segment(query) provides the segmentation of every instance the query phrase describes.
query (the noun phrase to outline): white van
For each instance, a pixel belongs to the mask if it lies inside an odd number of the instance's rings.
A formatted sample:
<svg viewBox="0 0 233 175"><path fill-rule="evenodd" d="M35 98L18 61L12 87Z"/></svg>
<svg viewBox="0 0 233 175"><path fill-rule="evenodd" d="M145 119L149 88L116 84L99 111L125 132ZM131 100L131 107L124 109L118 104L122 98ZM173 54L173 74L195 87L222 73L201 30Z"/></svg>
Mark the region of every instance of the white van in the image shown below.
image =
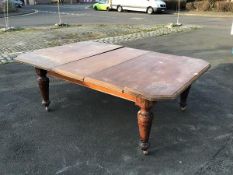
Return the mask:
<svg viewBox="0 0 233 175"><path fill-rule="evenodd" d="M118 12L122 12L123 10L127 10L138 11L145 12L149 14L151 14L157 12L162 12L166 10L166 4L164 1L160 0L109 0L109 3L110 9L114 9L118 11Z"/></svg>

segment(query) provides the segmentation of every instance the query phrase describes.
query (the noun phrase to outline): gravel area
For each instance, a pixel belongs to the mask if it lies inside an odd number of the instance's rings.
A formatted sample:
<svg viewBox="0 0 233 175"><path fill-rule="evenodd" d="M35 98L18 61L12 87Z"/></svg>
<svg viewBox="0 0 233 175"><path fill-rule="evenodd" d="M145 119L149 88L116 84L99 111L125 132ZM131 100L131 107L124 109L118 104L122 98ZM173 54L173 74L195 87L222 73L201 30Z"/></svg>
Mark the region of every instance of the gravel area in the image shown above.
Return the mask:
<svg viewBox="0 0 233 175"><path fill-rule="evenodd" d="M119 44L123 42L141 39L143 38L154 37L163 35L167 35L172 33L190 31L199 27L195 26L185 26L173 27L170 25L107 25L79 25L64 27L55 27L53 26L34 28L14 29L14 30L6 32L0 30L0 64L8 63L13 61L15 57L21 53L32 51L38 49L56 46L82 41L89 40L93 40L101 42Z"/></svg>

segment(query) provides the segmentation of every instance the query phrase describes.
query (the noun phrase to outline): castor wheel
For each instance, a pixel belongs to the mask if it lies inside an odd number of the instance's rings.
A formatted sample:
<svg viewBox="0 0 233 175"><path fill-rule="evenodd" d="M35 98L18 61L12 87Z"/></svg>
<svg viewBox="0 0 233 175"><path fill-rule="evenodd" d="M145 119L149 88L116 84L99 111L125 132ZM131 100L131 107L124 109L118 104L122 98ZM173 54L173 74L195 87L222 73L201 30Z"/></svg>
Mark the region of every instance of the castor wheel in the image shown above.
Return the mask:
<svg viewBox="0 0 233 175"><path fill-rule="evenodd" d="M148 155L149 153L149 148L150 144L147 142L148 143L142 142L139 143L140 148L144 155Z"/></svg>
<svg viewBox="0 0 233 175"><path fill-rule="evenodd" d="M149 151L147 150L143 150L143 154L146 155L150 154L149 153Z"/></svg>
<svg viewBox="0 0 233 175"><path fill-rule="evenodd" d="M49 111L49 107L50 101L47 101L47 102L43 100L42 103L43 106L45 106L45 109L48 113Z"/></svg>
<svg viewBox="0 0 233 175"><path fill-rule="evenodd" d="M48 113L49 111L49 107L45 107L45 109Z"/></svg>
<svg viewBox="0 0 233 175"><path fill-rule="evenodd" d="M180 107L181 111L186 111L187 107L188 106L183 106L185 107Z"/></svg>

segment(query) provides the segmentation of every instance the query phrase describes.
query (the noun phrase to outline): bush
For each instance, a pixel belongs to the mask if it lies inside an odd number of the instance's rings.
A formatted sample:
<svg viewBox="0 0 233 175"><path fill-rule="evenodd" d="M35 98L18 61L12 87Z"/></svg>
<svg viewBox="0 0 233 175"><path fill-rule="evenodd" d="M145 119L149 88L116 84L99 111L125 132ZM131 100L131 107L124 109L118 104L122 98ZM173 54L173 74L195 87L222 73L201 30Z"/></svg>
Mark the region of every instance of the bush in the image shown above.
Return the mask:
<svg viewBox="0 0 233 175"><path fill-rule="evenodd" d="M216 2L216 0L208 0L210 7L213 8Z"/></svg>
<svg viewBox="0 0 233 175"><path fill-rule="evenodd" d="M233 2L228 2L225 0L218 0L217 2L214 0L205 0L203 1L195 0L195 2L190 2L186 4L186 9L189 10L204 11L215 10L219 12L233 12Z"/></svg>
<svg viewBox="0 0 233 175"><path fill-rule="evenodd" d="M227 2L219 1L215 3L215 7L216 11L223 12L233 12L233 2Z"/></svg>
<svg viewBox="0 0 233 175"><path fill-rule="evenodd" d="M189 10L195 10L194 3L192 2L188 2L186 5L186 9Z"/></svg>
<svg viewBox="0 0 233 175"><path fill-rule="evenodd" d="M196 10L199 11L207 11L211 9L210 3L207 1L197 1L199 2L194 2L194 5L193 5Z"/></svg>
<svg viewBox="0 0 233 175"><path fill-rule="evenodd" d="M201 11L209 11L211 9L211 5L208 1L204 1L201 7Z"/></svg>

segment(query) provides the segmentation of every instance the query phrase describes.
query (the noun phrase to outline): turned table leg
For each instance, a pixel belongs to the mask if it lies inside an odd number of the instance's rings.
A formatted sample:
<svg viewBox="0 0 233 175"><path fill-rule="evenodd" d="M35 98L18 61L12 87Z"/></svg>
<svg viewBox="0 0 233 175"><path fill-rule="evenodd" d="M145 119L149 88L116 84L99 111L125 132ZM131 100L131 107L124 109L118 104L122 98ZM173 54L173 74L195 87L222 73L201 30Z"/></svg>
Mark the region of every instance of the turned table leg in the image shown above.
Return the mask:
<svg viewBox="0 0 233 175"><path fill-rule="evenodd" d="M47 112L49 109L48 107L50 103L49 96L49 78L47 76L47 71L42 69L36 68L35 67L36 73L38 76L37 80L38 82L39 87L42 97L42 105L44 105Z"/></svg>
<svg viewBox="0 0 233 175"><path fill-rule="evenodd" d="M181 93L180 98L180 109L183 111L185 111L187 107L187 100L189 93L189 92L191 88L191 84L185 91Z"/></svg>
<svg viewBox="0 0 233 175"><path fill-rule="evenodd" d="M137 116L138 122L139 133L140 141L140 147L143 152L143 154L147 155L149 153L148 150L150 145L149 143L149 139L152 122L153 116L152 112L150 112L150 110L152 106L152 102L151 102L144 100L137 100L136 105L140 107L140 111L139 109Z"/></svg>

